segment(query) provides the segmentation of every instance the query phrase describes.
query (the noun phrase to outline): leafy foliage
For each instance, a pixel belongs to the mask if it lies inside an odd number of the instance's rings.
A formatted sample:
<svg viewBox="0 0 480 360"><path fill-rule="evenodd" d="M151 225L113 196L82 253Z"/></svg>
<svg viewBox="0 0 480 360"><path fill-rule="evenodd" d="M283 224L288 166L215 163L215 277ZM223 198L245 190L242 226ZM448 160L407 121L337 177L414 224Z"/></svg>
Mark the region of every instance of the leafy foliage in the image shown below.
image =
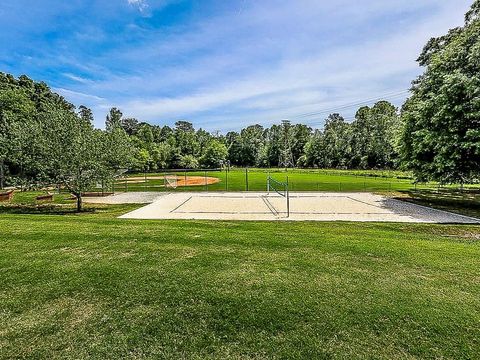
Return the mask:
<svg viewBox="0 0 480 360"><path fill-rule="evenodd" d="M414 82L411 96L403 106L402 117L404 123L401 138L401 153L404 166L413 170L419 180L436 180L446 183L478 181L480 171L480 27L479 11L480 2L476 1L467 16L464 27L450 30L447 35L430 40L425 47L419 59L419 63L426 67L425 73Z"/></svg>

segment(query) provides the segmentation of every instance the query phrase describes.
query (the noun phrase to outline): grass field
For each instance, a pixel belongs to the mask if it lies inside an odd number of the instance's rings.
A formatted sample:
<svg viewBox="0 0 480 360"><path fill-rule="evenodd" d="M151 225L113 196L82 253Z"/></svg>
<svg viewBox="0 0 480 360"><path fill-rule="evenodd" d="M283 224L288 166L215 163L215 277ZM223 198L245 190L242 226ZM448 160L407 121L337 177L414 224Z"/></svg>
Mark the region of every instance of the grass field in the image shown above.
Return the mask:
<svg viewBox="0 0 480 360"><path fill-rule="evenodd" d="M232 169L228 171L191 171L187 172L181 171L175 172L179 177L188 176L204 176L220 178L220 182L206 186L182 187L178 191L204 190L209 191L266 191L267 176L271 176L277 180L284 182L288 179L290 190L295 191L378 191L404 191L427 190L436 190L440 188L438 183L423 183L415 184L409 174L398 171L366 170L335 170L313 169L259 169ZM115 188L119 191L164 191L164 179L151 179L147 177L162 177L166 174L175 174L170 171L142 174L136 173L127 175L130 177L146 177L147 181L135 183L127 183L123 180L118 181ZM458 189L459 185L442 186L441 189ZM466 189L479 189L480 185L466 186Z"/></svg>
<svg viewBox="0 0 480 360"><path fill-rule="evenodd" d="M473 359L480 355L480 227L402 224L147 221L120 220L115 217L135 206L102 207L95 212L76 215L46 215L0 214L0 358L169 358L176 359L233 358L440 358Z"/></svg>
<svg viewBox="0 0 480 360"><path fill-rule="evenodd" d="M232 169L228 172L224 171L211 171L177 172L177 176L208 176L220 178L220 182L212 185L197 187L181 187L178 191L197 190L201 189L211 191L266 191L266 180L269 175L280 181L286 181L288 176L291 191L381 191L415 189L414 185L407 175L400 172L376 171L351 171L329 170L314 170L290 169L286 171L282 169L248 169L248 173L243 169ZM149 180L148 176L161 176L165 173L147 173L147 181L143 183L125 185L122 180L117 183L117 190L138 191L163 191L164 179L155 179ZM145 174L131 174L130 177L140 177ZM418 185L417 188L426 188L428 185Z"/></svg>

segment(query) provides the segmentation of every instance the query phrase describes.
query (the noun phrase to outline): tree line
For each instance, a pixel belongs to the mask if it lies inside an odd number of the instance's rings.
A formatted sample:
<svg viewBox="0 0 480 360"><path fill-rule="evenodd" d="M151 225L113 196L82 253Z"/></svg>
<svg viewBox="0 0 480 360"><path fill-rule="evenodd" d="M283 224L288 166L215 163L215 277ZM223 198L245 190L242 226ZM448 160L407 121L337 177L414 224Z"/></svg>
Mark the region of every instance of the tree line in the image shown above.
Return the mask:
<svg viewBox="0 0 480 360"><path fill-rule="evenodd" d="M304 124L292 124L286 121L266 128L258 124L249 126L238 132L232 131L225 134L211 133L202 129L196 130L189 121L177 121L174 127L154 125L140 122L133 118L123 118L121 111L116 108L111 109L106 121L106 129L116 126L122 128L128 136L133 148L132 170L159 170L167 168L206 168L219 167L227 162L234 166L275 167L285 165L292 167L354 168L370 169L377 168L395 168L398 164L398 156L394 139L400 128L400 118L395 106L385 101L380 101L370 108L366 106L359 109L354 122L348 123L340 114L332 114L327 119L323 130L315 130ZM285 163L284 155L288 156L289 163Z"/></svg>
<svg viewBox="0 0 480 360"><path fill-rule="evenodd" d="M113 182L114 177L126 169L134 171L154 171L169 168L214 168L227 164L232 166L281 167L310 167L352 169L398 168L412 170L416 179L420 181L434 180L446 183L478 182L480 177L480 58L480 0L476 0L466 15L464 26L449 30L446 35L431 39L425 46L417 61L426 71L412 82L411 95L399 110L386 100L359 109L350 123L337 113L328 116L322 129L316 129L304 124L293 124L286 120L267 128L257 124L223 134L197 129L188 121L177 121L173 127L147 124L134 118L124 117L119 108L112 108L106 118L104 130L95 129L92 111L84 106L76 107L54 92L43 82L36 82L24 75L17 78L9 74L0 73L0 189L6 185L37 186L44 184L59 184L75 194L80 209L82 192L93 184Z"/></svg>

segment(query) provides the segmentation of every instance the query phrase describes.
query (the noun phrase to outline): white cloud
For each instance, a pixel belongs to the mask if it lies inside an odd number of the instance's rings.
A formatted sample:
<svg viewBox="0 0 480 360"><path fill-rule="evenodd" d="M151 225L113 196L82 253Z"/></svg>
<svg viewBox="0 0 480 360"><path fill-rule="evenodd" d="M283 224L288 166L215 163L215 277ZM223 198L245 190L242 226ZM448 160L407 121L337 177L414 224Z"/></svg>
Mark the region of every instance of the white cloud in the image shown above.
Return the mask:
<svg viewBox="0 0 480 360"><path fill-rule="evenodd" d="M149 6L146 0L127 0L129 5L130 5L134 6L138 8L140 12L145 12L148 8Z"/></svg>
<svg viewBox="0 0 480 360"><path fill-rule="evenodd" d="M82 66L90 66L99 76L93 82L78 85L75 90L100 94L108 100L92 102L92 106L99 114L106 109L107 104L114 103L127 115L146 121L174 121L181 118L187 118L196 124L212 129L236 129L254 122L267 124L285 118L298 119L297 115L334 107L394 91L407 89L414 78L420 71L415 61L422 47L430 37L445 33L449 28L460 25L470 0L425 0L421 2L372 0L353 6L351 0L330 1L306 0L287 2L280 0L268 0L259 2L242 2L241 11L233 10L216 17L203 17L195 22L179 25L172 32L162 29L142 31L135 45L103 53ZM312 116L299 119L320 124L324 117ZM127 0L131 6L149 6L144 0ZM123 67L124 71L115 71L108 66L112 60ZM342 111L348 118L352 116L353 108ZM393 98L399 104L402 98Z"/></svg>
<svg viewBox="0 0 480 360"><path fill-rule="evenodd" d="M195 122L211 123L211 119L220 119L224 113L222 127L238 128L249 122L262 122L269 123L284 118L295 120L296 115L334 107L354 101L378 96L387 92L405 90L419 71L415 59L428 38L446 31L445 25L451 22L450 26L457 25L452 20L451 8L446 7L440 15L427 21L395 33L359 43L333 47L326 53L320 50L312 53L304 58L293 57L270 69L250 69L246 76L220 81L212 81L211 85L202 86L187 94L174 97L161 97L144 100L139 98L125 102L122 106L127 112L146 119L155 119L190 118ZM197 79L203 74L209 74L212 69L219 70L223 66L218 66L214 56L209 66L202 65L181 70ZM320 117L302 117L302 121L321 122L325 116ZM167 73L166 82L173 76L176 83L180 82L179 77L173 72ZM343 110L349 118L355 108ZM140 76L138 84L144 83L144 79ZM400 81L391 80L400 77ZM217 112L213 117L210 112Z"/></svg>
<svg viewBox="0 0 480 360"><path fill-rule="evenodd" d="M69 73L63 73L63 75L67 78L80 83L86 84L92 81L89 81L91 80Z"/></svg>

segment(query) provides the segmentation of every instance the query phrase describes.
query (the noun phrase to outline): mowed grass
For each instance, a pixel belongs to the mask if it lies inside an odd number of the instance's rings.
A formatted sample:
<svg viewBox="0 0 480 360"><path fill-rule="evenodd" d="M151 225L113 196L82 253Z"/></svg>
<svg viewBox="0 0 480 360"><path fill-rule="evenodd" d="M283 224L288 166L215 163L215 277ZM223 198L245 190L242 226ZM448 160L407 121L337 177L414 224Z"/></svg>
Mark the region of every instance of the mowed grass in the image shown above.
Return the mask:
<svg viewBox="0 0 480 360"><path fill-rule="evenodd" d="M286 171L282 169L248 169L248 173L243 169L232 169L228 172L224 171L216 171L176 172L177 176L204 176L220 178L220 182L206 186L195 186L178 188L177 191L201 191L205 190L212 191L266 191L267 185L267 177L271 176L278 181L286 182L288 176L289 188L293 191L388 191L405 190L434 187L433 184L420 184L415 187L408 175L400 172L390 171L346 171L336 170L290 169ZM124 190L131 191L164 191L164 179L148 179L148 177L162 176L166 173L160 172L147 174L147 181L139 183L126 183L120 180L115 187L120 191ZM143 177L145 174L131 174L130 177ZM167 171L166 174L174 174Z"/></svg>
<svg viewBox="0 0 480 360"><path fill-rule="evenodd" d="M480 353L480 226L468 226L403 224L173 221L138 221L116 219L117 215L130 210L135 206L120 206L78 215L36 215L0 214L0 358L97 358L247 359L262 358L440 358L473 359Z"/></svg>

